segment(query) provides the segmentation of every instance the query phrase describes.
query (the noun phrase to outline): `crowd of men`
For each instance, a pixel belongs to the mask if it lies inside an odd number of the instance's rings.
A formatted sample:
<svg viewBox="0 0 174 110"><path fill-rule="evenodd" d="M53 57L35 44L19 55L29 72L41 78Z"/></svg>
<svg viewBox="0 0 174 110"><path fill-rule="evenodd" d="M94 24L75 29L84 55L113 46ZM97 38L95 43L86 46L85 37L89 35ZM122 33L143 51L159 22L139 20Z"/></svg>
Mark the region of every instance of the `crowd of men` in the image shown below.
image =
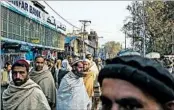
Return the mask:
<svg viewBox="0 0 174 110"><path fill-rule="evenodd" d="M91 54L87 54L86 59L80 60L82 59L73 58L69 56L62 61L60 60L46 59L42 56L37 56L35 59L33 68L27 61L23 59L17 60L13 65L9 62L6 63L5 66L1 72L1 89L2 87L1 96L1 106L2 110L50 110L56 110L87 109L97 109L99 104L100 88L97 78L99 73L99 69L103 68L101 58L95 60L98 62L94 62Z"/></svg>
<svg viewBox="0 0 174 110"><path fill-rule="evenodd" d="M69 56L62 61L60 60L46 59L42 56L36 56L33 67L24 59L17 60L15 63L11 64L8 61L5 66L1 72L1 109L4 110L97 110L101 109L106 110L174 110L174 79L169 71L165 68L158 62L150 59L135 55L131 55L116 57L115 58L106 60L104 67L100 58L94 60L91 54L87 54L85 59L73 58Z"/></svg>

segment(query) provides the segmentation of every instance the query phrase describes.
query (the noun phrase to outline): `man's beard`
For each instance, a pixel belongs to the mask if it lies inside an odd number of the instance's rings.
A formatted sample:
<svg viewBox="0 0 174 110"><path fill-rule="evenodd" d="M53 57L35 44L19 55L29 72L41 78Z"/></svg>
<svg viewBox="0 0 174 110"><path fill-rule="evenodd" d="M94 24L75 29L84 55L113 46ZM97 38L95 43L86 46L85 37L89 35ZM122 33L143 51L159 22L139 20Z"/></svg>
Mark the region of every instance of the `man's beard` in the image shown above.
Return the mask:
<svg viewBox="0 0 174 110"><path fill-rule="evenodd" d="M84 77L84 76L83 72L81 72L73 71L74 74L80 77Z"/></svg>
<svg viewBox="0 0 174 110"><path fill-rule="evenodd" d="M84 68L84 72L88 72L89 71L89 67L85 69Z"/></svg>
<svg viewBox="0 0 174 110"><path fill-rule="evenodd" d="M41 71L43 68L43 66L36 66L35 70L37 71Z"/></svg>
<svg viewBox="0 0 174 110"><path fill-rule="evenodd" d="M19 79L17 79L13 80L13 81L15 85L16 86L20 86L25 83L26 83L29 78L28 77L23 80Z"/></svg>

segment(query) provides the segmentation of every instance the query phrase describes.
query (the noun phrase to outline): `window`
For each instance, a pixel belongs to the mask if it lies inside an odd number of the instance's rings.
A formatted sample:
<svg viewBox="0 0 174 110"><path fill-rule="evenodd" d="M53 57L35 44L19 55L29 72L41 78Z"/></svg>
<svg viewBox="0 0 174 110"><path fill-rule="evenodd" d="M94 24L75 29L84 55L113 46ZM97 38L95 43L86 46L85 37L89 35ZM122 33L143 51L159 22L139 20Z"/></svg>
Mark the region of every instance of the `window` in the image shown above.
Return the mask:
<svg viewBox="0 0 174 110"><path fill-rule="evenodd" d="M4 7L2 7L1 10L1 36L3 37L7 37L7 9Z"/></svg>
<svg viewBox="0 0 174 110"><path fill-rule="evenodd" d="M41 26L41 43L42 45L46 45L45 42L45 27L43 26Z"/></svg>
<svg viewBox="0 0 174 110"><path fill-rule="evenodd" d="M7 18L7 8L6 8L2 6L1 7L1 17L5 19Z"/></svg>
<svg viewBox="0 0 174 110"><path fill-rule="evenodd" d="M53 36L52 34L53 38L52 42L53 40L53 47L58 47L58 39L57 32L55 31L53 31Z"/></svg>
<svg viewBox="0 0 174 110"><path fill-rule="evenodd" d="M50 46L58 48L64 48L64 36L63 36L58 32L57 31L47 27L32 20L6 8L2 6L1 11L1 34L3 37L7 37L7 38L19 40L32 43L31 40L33 38L39 39L40 42L38 43L46 46Z"/></svg>
<svg viewBox="0 0 174 110"><path fill-rule="evenodd" d="M24 28L24 17L22 16L20 16L21 19L20 20L21 24L20 22L22 28L23 26Z"/></svg>
<svg viewBox="0 0 174 110"><path fill-rule="evenodd" d="M51 34L50 29L49 28L45 28L45 36L46 46L50 46L52 38L50 37L52 37Z"/></svg>
<svg viewBox="0 0 174 110"><path fill-rule="evenodd" d="M13 25L10 21L8 24L8 38L12 38L11 39L13 38L12 32L13 34Z"/></svg>
<svg viewBox="0 0 174 110"><path fill-rule="evenodd" d="M9 22L14 22L14 13L13 12L9 10Z"/></svg>

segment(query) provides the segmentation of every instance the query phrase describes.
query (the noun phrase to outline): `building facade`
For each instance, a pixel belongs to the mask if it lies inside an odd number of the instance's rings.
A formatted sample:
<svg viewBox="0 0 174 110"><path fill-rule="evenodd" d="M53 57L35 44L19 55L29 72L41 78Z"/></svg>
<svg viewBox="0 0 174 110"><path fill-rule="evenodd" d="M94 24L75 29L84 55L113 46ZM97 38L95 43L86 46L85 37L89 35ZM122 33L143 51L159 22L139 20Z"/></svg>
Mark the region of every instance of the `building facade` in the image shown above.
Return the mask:
<svg viewBox="0 0 174 110"><path fill-rule="evenodd" d="M88 47L88 51L95 57L99 57L99 45L98 38L99 38L96 31L90 31L90 34L88 36L88 44L87 42L88 46L86 47Z"/></svg>
<svg viewBox="0 0 174 110"><path fill-rule="evenodd" d="M66 57L68 55L72 56L76 56L80 57L80 51L83 49L79 47L81 47L81 40L80 40L78 35L72 35L70 36L66 36L65 41L65 52L64 52Z"/></svg>
<svg viewBox="0 0 174 110"><path fill-rule="evenodd" d="M75 33L69 34L70 35L66 36L65 41L65 54L63 54L67 56L68 55L81 57L81 59L83 55L83 51L86 56L86 54L90 54L94 57L98 57L98 38L96 32L92 32L91 30L90 34L86 33L84 36L84 40L83 38L83 34L78 33L74 34ZM84 42L84 49L83 46L83 40Z"/></svg>
<svg viewBox="0 0 174 110"><path fill-rule="evenodd" d="M59 53L60 52L64 51L64 40L65 36L66 26L61 23L48 14L49 13L45 11L45 7L36 1L1 1L1 51L1 55L2 59L14 61L22 57L23 57L28 60L33 60L34 57L38 55L43 55L46 57L52 57L57 58L57 57Z"/></svg>

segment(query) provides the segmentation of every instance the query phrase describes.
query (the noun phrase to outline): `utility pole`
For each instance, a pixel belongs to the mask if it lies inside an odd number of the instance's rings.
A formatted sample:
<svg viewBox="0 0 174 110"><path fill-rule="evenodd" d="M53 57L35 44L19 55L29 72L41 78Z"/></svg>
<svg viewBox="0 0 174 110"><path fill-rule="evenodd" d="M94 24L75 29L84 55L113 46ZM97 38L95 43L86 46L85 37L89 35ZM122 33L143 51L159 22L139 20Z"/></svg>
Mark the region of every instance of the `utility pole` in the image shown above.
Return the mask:
<svg viewBox="0 0 174 110"><path fill-rule="evenodd" d="M86 30L87 23L91 23L91 21L87 20L79 20L79 23L80 21L83 25L83 39L82 37L83 45L82 49L83 47L82 51L83 55L83 59L85 59L85 46L84 37L86 33L85 34Z"/></svg>
<svg viewBox="0 0 174 110"><path fill-rule="evenodd" d="M144 1L142 1L143 3L143 55L145 58L146 52L146 43L145 45L146 41L146 37L145 33L146 35L145 30L145 10Z"/></svg>
<svg viewBox="0 0 174 110"><path fill-rule="evenodd" d="M97 35L97 39L96 37L97 41L96 46L96 57L98 57L99 49L99 38L103 38L103 36L99 37Z"/></svg>
<svg viewBox="0 0 174 110"><path fill-rule="evenodd" d="M125 30L125 51L126 49L126 34L127 34Z"/></svg>
<svg viewBox="0 0 174 110"><path fill-rule="evenodd" d="M133 28L132 32L133 30L132 34L133 32L133 37L132 35L133 39L133 51L135 48L135 23L134 25L135 21L135 14L133 14L133 23L132 27L133 25L132 29ZM131 5L133 6L133 12L135 12L136 3Z"/></svg>

